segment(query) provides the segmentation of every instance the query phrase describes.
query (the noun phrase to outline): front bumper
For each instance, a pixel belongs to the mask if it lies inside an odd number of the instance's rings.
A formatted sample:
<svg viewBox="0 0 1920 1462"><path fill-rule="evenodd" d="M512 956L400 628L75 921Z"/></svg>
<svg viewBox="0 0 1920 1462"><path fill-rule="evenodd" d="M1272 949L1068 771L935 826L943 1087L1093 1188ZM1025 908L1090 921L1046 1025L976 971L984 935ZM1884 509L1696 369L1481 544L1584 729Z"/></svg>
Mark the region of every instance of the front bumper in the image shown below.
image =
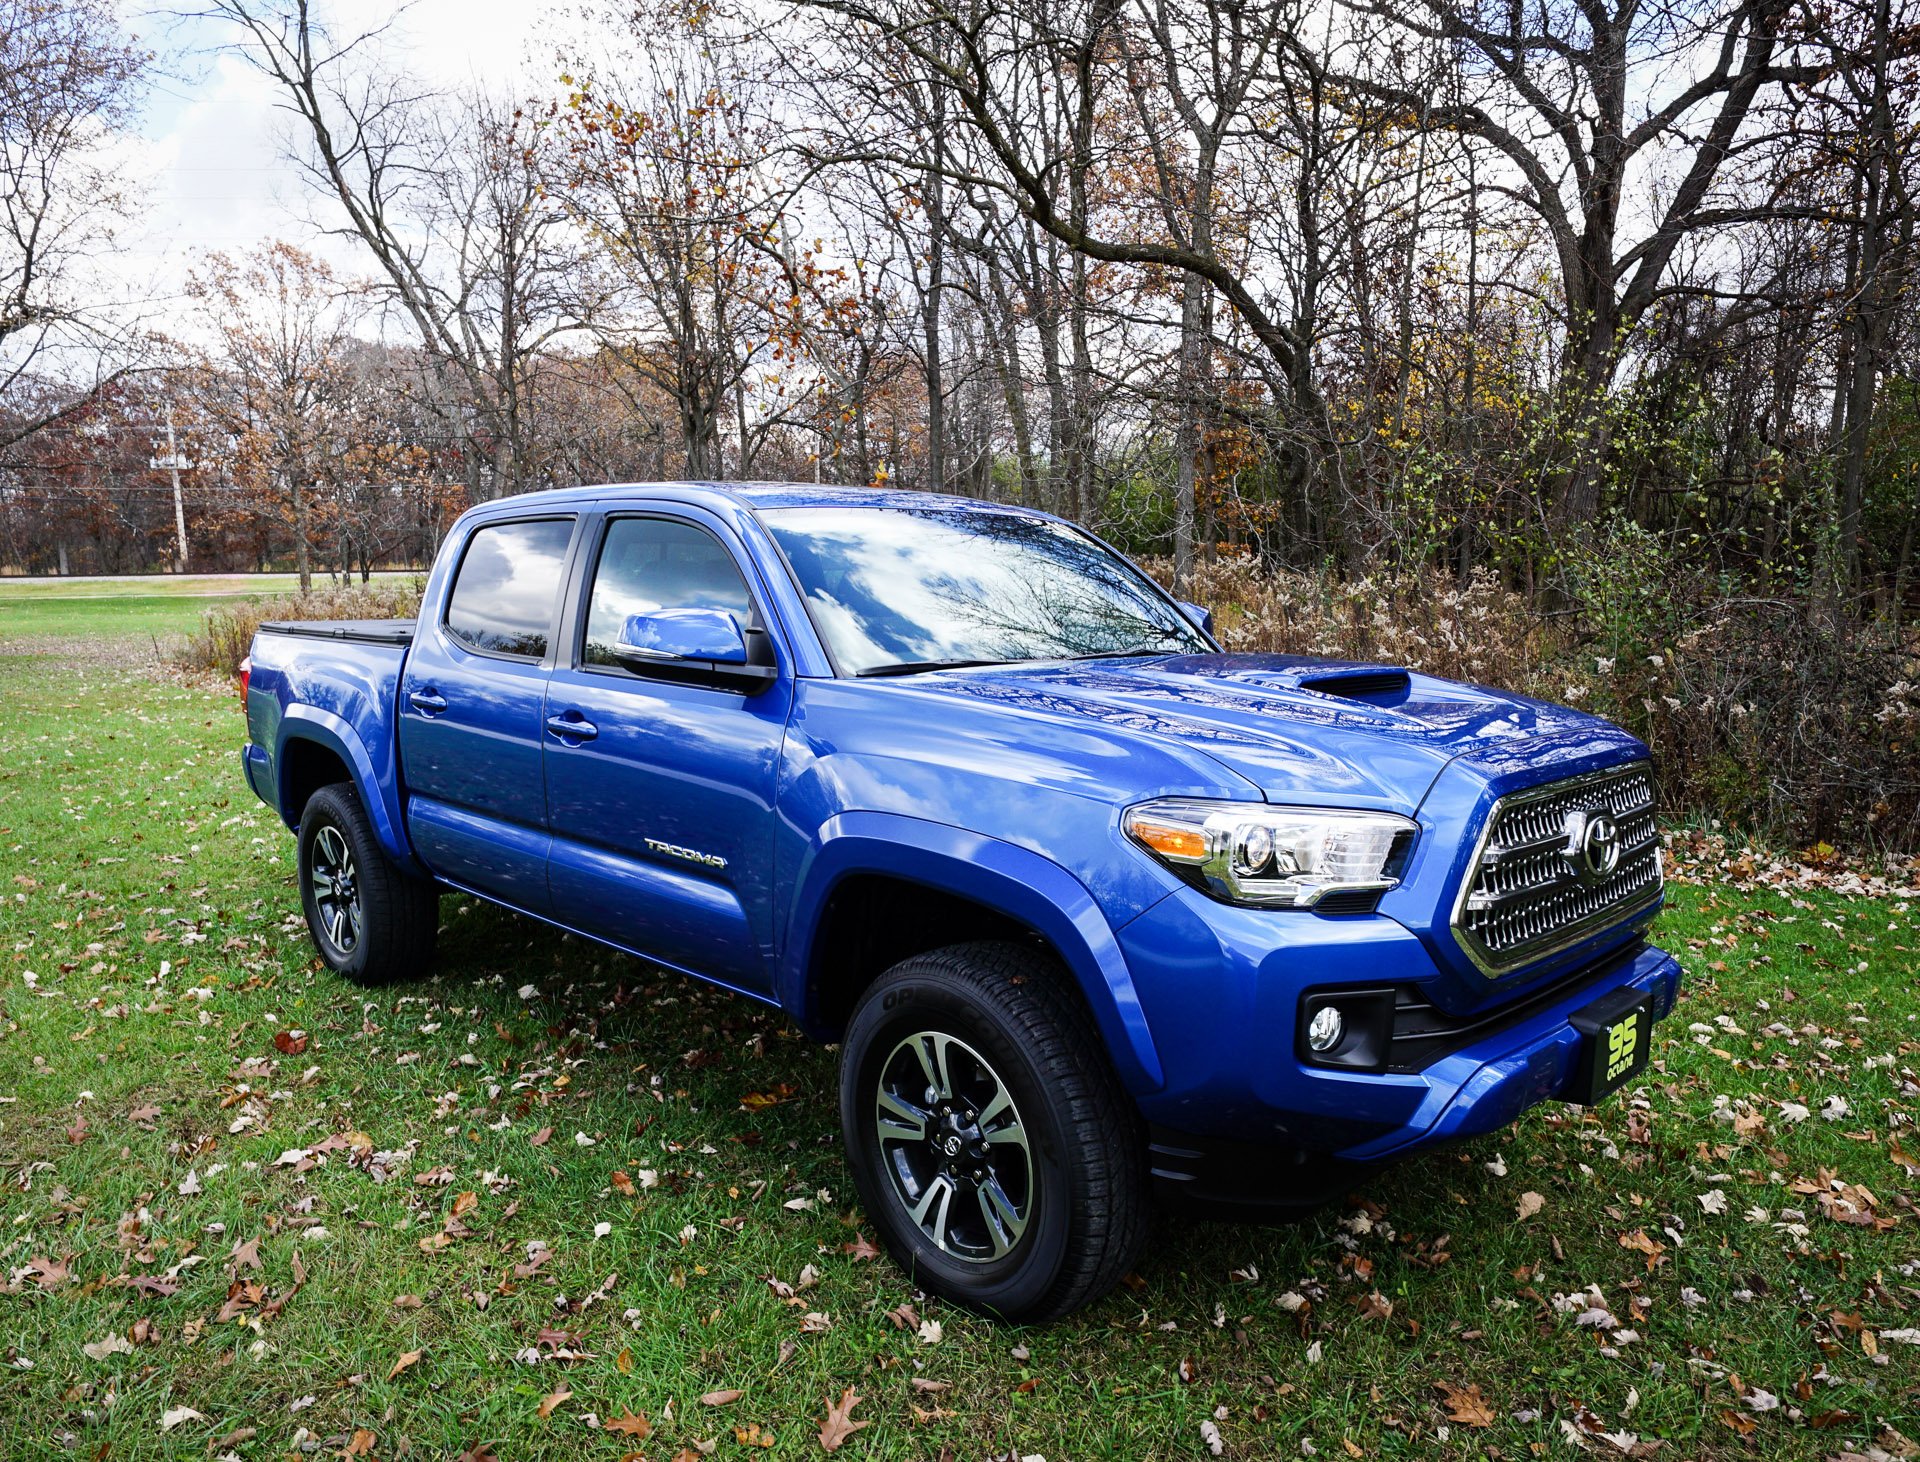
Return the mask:
<svg viewBox="0 0 1920 1462"><path fill-rule="evenodd" d="M1573 973L1519 986L1497 1004L1482 1003L1450 1013L1460 1032L1416 1070L1358 1071L1309 1066L1295 1054L1294 1027L1301 994L1310 988L1366 985L1445 986L1421 939L1383 915L1338 918L1255 913L1174 897L1119 932L1168 1076L1161 1089L1138 1096L1142 1113L1155 1130L1155 1166L1164 1181L1195 1183L1222 1166L1214 1154L1232 1153L1231 1167L1245 1170L1247 1152L1308 1153L1350 1164L1370 1165L1429 1146L1500 1129L1541 1101L1571 1097L1584 1039L1568 1018L1607 994L1630 987L1647 995L1656 1022L1672 1010L1680 982L1679 963L1667 952L1636 942L1601 956Z"/></svg>

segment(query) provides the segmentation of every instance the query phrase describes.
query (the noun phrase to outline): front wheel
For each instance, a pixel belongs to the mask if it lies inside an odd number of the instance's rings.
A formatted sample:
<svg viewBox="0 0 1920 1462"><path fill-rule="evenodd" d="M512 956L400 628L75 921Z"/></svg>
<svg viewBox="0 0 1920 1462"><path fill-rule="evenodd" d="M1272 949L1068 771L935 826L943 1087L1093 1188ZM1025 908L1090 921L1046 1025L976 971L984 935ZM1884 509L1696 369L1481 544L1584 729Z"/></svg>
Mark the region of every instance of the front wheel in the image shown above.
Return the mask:
<svg viewBox="0 0 1920 1462"><path fill-rule="evenodd" d="M1142 1134L1134 1107L1112 1070L1092 1019L1056 961L1024 945L982 942L955 946L907 959L880 977L855 1007L844 1042L840 1087L841 1115L855 1187L890 1252L921 1287L969 1308L1022 1322L1056 1318L1104 1296L1128 1270L1145 1239L1150 1211Z"/></svg>
<svg viewBox="0 0 1920 1462"><path fill-rule="evenodd" d="M431 964L438 926L438 892L434 883L406 875L385 856L352 783L337 783L314 792L302 814L298 842L299 877L303 909L311 937L327 966L357 984L373 986L425 973Z"/></svg>

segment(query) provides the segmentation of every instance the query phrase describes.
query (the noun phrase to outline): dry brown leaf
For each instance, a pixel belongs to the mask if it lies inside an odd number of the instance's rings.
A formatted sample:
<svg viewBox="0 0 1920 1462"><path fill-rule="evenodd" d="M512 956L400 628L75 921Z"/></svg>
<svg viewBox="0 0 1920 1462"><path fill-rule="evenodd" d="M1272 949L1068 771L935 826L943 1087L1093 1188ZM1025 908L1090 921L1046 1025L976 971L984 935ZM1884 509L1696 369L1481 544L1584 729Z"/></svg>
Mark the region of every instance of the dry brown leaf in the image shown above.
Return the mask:
<svg viewBox="0 0 1920 1462"><path fill-rule="evenodd" d="M850 1387L845 1389L838 1404L829 1403L829 1407L819 1434L820 1442L824 1450L831 1452L836 1450L857 1431L869 1425L869 1420L853 1421L850 1415L861 1399Z"/></svg>
<svg viewBox="0 0 1920 1462"><path fill-rule="evenodd" d="M417 1364L422 1359L425 1350L413 1350L404 1353L395 1361L387 1376L387 1380L391 1381L404 1371Z"/></svg>
<svg viewBox="0 0 1920 1462"><path fill-rule="evenodd" d="M1545 1202L1544 1196L1534 1190L1521 1193L1517 1206L1517 1215L1520 1220L1524 1221L1536 1215L1543 1209Z"/></svg>
<svg viewBox="0 0 1920 1462"><path fill-rule="evenodd" d="M607 1432L631 1436L642 1440L651 1435L652 1427L645 1415L630 1412L619 1417L610 1417L603 1421L603 1429Z"/></svg>
<svg viewBox="0 0 1920 1462"><path fill-rule="evenodd" d="M712 1407L724 1406L739 1400L745 1394L743 1390L735 1389L720 1389L703 1394L699 1399L702 1404Z"/></svg>
<svg viewBox="0 0 1920 1462"><path fill-rule="evenodd" d="M573 1393L566 1384L562 1383L557 1389L544 1397L538 1405L537 1414L543 1420L549 1418L554 1410L571 1398Z"/></svg>
<svg viewBox="0 0 1920 1462"><path fill-rule="evenodd" d="M858 1234L853 1241L842 1245L842 1252L857 1262L875 1260L881 1256L882 1251L862 1234Z"/></svg>
<svg viewBox="0 0 1920 1462"><path fill-rule="evenodd" d="M1495 1419L1494 1413L1482 1396L1478 1384L1474 1383L1462 1388L1445 1381L1433 1383L1442 1394L1442 1403L1451 1422L1475 1428L1483 1428L1491 1425Z"/></svg>
<svg viewBox="0 0 1920 1462"><path fill-rule="evenodd" d="M343 1458L359 1458L369 1456L376 1441L375 1432L361 1428L355 1430L345 1449L339 1455Z"/></svg>
<svg viewBox="0 0 1920 1462"><path fill-rule="evenodd" d="M490 1442L480 1442L474 1444L461 1454L455 1462L500 1462Z"/></svg>

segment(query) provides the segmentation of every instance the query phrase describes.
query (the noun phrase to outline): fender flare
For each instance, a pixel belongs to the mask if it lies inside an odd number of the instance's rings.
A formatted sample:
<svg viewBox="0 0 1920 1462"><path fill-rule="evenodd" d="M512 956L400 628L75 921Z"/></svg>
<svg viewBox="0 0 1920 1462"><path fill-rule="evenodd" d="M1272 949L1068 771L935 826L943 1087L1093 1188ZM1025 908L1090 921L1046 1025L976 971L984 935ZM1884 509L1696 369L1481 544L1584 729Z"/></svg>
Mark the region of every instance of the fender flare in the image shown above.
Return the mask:
<svg viewBox="0 0 1920 1462"><path fill-rule="evenodd" d="M357 793L384 851L401 869L417 875L424 873L412 852L398 808L391 805L381 791L385 784L359 736L346 720L326 710L304 704L288 705L278 727L273 763L279 810L288 827L298 829L300 810L287 805L283 771L288 744L307 740L322 746L339 756L348 768ZM386 769L390 778L396 770L390 766Z"/></svg>
<svg viewBox="0 0 1920 1462"><path fill-rule="evenodd" d="M1049 942L1068 967L1087 1000L1121 1080L1137 1095L1160 1089L1164 1073L1134 982L1107 919L1084 885L1063 867L1025 848L952 826L893 813L845 812L826 821L797 876L788 929L807 933L789 941L778 977L780 1004L812 1035L833 1038L816 1024L808 981L815 939L832 892L851 875L876 874L902 879L989 906L1028 926Z"/></svg>

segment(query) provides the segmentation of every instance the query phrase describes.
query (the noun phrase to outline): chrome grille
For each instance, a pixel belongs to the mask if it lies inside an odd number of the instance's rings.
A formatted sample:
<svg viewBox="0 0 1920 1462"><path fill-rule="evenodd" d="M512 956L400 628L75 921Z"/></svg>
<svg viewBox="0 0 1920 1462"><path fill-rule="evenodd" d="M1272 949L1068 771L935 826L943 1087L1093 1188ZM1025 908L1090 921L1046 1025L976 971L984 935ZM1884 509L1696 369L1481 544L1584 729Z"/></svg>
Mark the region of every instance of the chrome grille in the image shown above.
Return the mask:
<svg viewBox="0 0 1920 1462"><path fill-rule="evenodd" d="M1538 787L1500 799L1491 812L1481 845L1457 900L1453 922L1456 941L1483 973L1503 975L1622 921L1652 904L1663 884L1650 766L1642 762ZM1604 859L1585 850L1587 826L1602 817L1612 819L1618 855L1611 868L1596 868ZM1604 833L1596 832L1594 842L1605 845Z"/></svg>

